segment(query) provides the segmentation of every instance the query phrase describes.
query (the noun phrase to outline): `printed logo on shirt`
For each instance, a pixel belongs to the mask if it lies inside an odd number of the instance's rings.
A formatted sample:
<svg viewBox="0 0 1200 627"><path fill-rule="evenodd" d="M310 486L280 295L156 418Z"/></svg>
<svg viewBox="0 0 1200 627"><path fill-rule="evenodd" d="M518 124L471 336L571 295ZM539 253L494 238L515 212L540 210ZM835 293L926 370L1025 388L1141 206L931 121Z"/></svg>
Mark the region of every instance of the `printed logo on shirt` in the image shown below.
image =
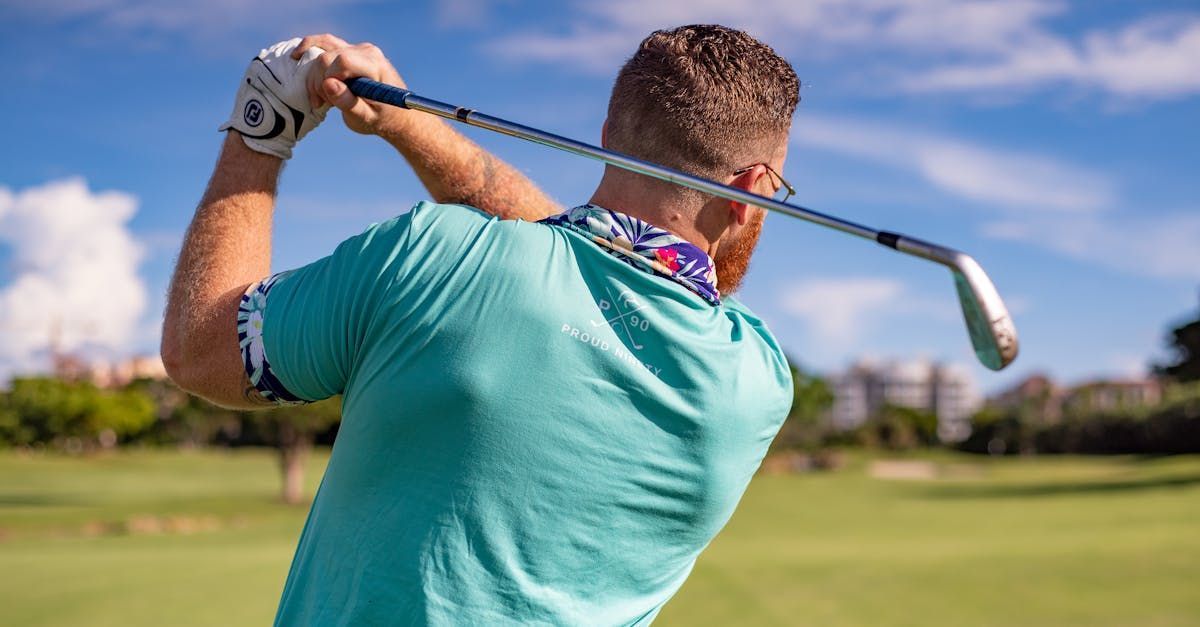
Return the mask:
<svg viewBox="0 0 1200 627"><path fill-rule="evenodd" d="M590 321L593 327L611 326L615 331L626 336L630 346L636 350L640 350L645 347L635 339L635 332L639 335L650 330L650 321L637 313L646 307L631 290L625 290L619 293L617 297L613 299L611 291L605 288L608 298L599 300L599 306L605 317L604 322Z"/></svg>
<svg viewBox="0 0 1200 627"><path fill-rule="evenodd" d="M568 323L562 323L560 331L568 337L589 345L598 350L611 353L619 359L631 365L645 369L657 377L661 375L661 368L643 361L629 349L640 351L646 346L637 339L651 329L651 323L641 312L646 306L631 290L624 290L614 297L611 291L605 288L607 298L602 298L598 303L604 321L589 320L590 328L581 329ZM620 337L621 341L610 342L607 334L599 329L610 328Z"/></svg>

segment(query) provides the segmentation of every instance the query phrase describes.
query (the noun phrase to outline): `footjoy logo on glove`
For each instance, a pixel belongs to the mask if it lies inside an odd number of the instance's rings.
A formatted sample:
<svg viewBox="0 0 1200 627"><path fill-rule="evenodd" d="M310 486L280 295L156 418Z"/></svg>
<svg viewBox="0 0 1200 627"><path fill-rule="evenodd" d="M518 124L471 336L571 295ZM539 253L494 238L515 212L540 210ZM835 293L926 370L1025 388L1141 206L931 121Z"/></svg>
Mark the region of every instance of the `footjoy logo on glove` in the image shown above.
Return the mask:
<svg viewBox="0 0 1200 627"><path fill-rule="evenodd" d="M251 127L256 127L260 125L263 120L263 116L264 112L261 104L258 100L252 99L247 102L244 111L244 121Z"/></svg>

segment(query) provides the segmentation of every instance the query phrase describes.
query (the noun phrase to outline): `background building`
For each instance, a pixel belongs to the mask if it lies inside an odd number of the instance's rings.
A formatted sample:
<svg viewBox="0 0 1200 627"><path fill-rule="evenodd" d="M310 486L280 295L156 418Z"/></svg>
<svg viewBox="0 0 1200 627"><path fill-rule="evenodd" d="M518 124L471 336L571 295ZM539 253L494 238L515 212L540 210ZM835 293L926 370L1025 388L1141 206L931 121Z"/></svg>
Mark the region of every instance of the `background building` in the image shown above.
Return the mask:
<svg viewBox="0 0 1200 627"><path fill-rule="evenodd" d="M101 388L116 388L124 386L137 379L167 379L167 374L161 358L156 355L148 355L136 356L110 363L102 361L90 362L75 355L56 354L53 358L53 372L55 377L68 381L88 381Z"/></svg>
<svg viewBox="0 0 1200 627"><path fill-rule="evenodd" d="M937 417L939 437L944 441L960 441L970 434L970 416L982 403L974 382L964 367L951 364L937 364L925 360L876 362L861 360L843 372L831 376L830 381L835 397L830 419L836 429L847 430L859 427L887 405L901 406L930 412Z"/></svg>
<svg viewBox="0 0 1200 627"><path fill-rule="evenodd" d="M1027 378L1011 388L996 395L988 400L989 406L1019 412L1025 419L1044 424L1053 424L1061 421L1064 416L1103 413L1152 406L1160 402L1163 394L1163 382L1154 378L1138 378L1103 380L1093 380L1069 387L1059 386L1049 376L1038 374Z"/></svg>

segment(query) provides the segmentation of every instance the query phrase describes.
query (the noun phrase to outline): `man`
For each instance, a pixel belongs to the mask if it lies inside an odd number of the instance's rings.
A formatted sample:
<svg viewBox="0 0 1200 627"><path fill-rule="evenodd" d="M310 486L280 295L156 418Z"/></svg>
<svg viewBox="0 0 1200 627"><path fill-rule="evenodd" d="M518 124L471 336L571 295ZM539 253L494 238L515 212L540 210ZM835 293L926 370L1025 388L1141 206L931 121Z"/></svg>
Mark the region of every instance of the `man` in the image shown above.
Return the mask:
<svg viewBox="0 0 1200 627"><path fill-rule="evenodd" d="M222 405L242 408L343 396L343 424L292 565L275 621L287 625L426 623L507 624L648 624L681 586L700 552L727 522L791 404L791 378L781 350L762 322L730 296L743 278L765 212L609 167L588 204L564 212L527 180L434 117L357 99L342 82L357 75L400 85L402 80L377 48L322 35L281 43L253 60L237 97L221 157L187 235L172 285L164 328L163 353L171 377L183 387ZM602 139L607 147L766 195L779 192L791 117L798 100L798 80L788 63L745 33L718 26L689 26L651 34L617 75ZM270 225L277 178L294 142L318 124L331 104L352 130L385 138L405 157L435 199L342 243L332 255L300 269L269 276Z"/></svg>

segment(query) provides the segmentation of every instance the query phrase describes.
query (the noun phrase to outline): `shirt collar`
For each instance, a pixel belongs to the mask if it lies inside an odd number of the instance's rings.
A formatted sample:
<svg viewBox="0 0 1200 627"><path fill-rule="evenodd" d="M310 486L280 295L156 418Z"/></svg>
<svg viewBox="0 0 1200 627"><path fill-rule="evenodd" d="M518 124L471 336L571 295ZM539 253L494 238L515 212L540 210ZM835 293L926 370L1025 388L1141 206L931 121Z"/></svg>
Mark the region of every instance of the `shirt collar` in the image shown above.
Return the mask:
<svg viewBox="0 0 1200 627"><path fill-rule="evenodd" d="M671 279L685 286L714 306L721 304L714 264L710 256L697 246L670 232L637 218L590 204L585 204L543 219L538 222L567 228L583 234L614 256L639 269Z"/></svg>

